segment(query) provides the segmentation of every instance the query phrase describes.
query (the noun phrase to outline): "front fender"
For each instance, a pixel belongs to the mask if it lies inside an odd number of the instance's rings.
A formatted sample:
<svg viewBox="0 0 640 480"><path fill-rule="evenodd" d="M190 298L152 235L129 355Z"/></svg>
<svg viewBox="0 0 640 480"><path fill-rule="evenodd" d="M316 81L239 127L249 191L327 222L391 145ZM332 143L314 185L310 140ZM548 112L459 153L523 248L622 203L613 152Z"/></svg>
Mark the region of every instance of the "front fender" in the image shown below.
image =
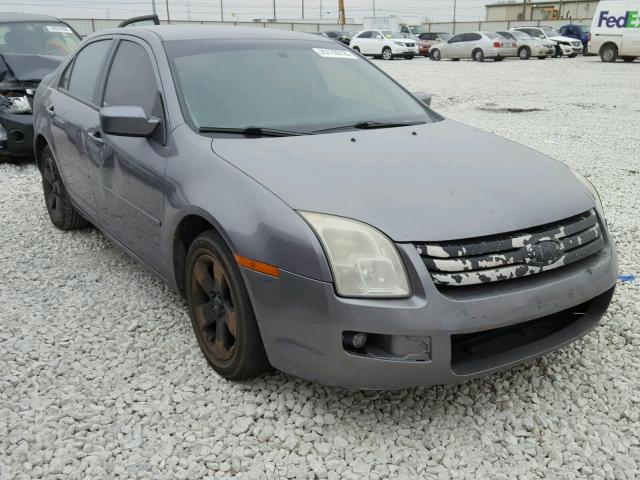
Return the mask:
<svg viewBox="0 0 640 480"><path fill-rule="evenodd" d="M210 139L196 134L184 124L173 131L177 154L168 158L166 177L165 227L167 231L167 252L173 251L173 239L180 222L189 215L199 215L215 227L233 252L252 259L273 265L283 270L321 281L331 282L331 273L323 250L313 231L300 216L283 201L265 187L214 153L210 147Z"/></svg>

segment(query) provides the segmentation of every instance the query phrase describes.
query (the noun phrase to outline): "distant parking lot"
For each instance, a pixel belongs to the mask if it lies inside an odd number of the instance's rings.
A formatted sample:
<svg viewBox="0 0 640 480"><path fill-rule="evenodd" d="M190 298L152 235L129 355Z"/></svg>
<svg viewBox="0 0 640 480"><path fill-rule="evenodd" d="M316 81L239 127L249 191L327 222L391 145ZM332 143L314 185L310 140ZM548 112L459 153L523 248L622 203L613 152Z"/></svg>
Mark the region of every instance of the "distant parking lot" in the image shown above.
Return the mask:
<svg viewBox="0 0 640 480"><path fill-rule="evenodd" d="M197 347L183 300L94 230L65 233L54 229L46 215L38 171L33 164L0 164L0 322L0 479L79 478L195 479L200 478L280 479L553 478L637 478L640 474L640 368L640 277L640 228L640 137L638 133L640 64L603 64L598 57L579 57L573 59L437 62L422 58L374 62L411 90L432 93L434 109L446 116L508 138L555 157L590 178L600 192L626 283L620 281L611 307L596 330L583 339L530 365L459 385L417 388L398 392L355 392L326 387L277 373L243 384L228 383L208 367Z"/></svg>

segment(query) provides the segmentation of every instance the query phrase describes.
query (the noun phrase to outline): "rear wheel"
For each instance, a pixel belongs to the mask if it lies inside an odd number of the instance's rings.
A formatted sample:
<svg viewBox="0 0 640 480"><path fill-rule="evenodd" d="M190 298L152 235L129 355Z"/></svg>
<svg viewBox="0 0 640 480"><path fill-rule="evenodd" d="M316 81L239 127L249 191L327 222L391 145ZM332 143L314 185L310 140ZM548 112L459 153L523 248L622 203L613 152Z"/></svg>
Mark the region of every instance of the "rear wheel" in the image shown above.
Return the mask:
<svg viewBox="0 0 640 480"><path fill-rule="evenodd" d="M42 152L41 157L41 161L42 171L41 172L44 195L46 206L50 219L54 226L62 230L70 230L82 228L88 226L89 222L80 215L72 204L71 200L65 187L54 159L51 149L47 145Z"/></svg>
<svg viewBox="0 0 640 480"><path fill-rule="evenodd" d="M187 255L185 276L186 280L186 296L193 328L199 345L206 359L216 372L225 378L232 380L240 380L255 377L269 370L270 366L265 352L255 316L237 264L226 245L216 232L210 230L197 237L190 247Z"/></svg>
<svg viewBox="0 0 640 480"><path fill-rule="evenodd" d="M382 58L385 60L392 60L393 56L391 48L387 47L384 47L382 51Z"/></svg>
<svg viewBox="0 0 640 480"><path fill-rule="evenodd" d="M613 44L606 44L600 51L601 60L608 63L613 62L617 59L618 55L618 51L617 47Z"/></svg>
<svg viewBox="0 0 640 480"><path fill-rule="evenodd" d="M518 51L518 57L522 60L528 60L531 55L531 51L528 47L524 46L526 47L521 47Z"/></svg>
<svg viewBox="0 0 640 480"><path fill-rule="evenodd" d="M485 58L483 51L481 49L477 49L472 52L472 59L478 62L484 62Z"/></svg>
<svg viewBox="0 0 640 480"><path fill-rule="evenodd" d="M440 61L442 57L441 56L441 52L437 49L431 49L430 52L430 59L434 61Z"/></svg>
<svg viewBox="0 0 640 480"><path fill-rule="evenodd" d="M637 57L624 56L626 57L622 57L622 58L625 63L629 63L633 62L636 58Z"/></svg>

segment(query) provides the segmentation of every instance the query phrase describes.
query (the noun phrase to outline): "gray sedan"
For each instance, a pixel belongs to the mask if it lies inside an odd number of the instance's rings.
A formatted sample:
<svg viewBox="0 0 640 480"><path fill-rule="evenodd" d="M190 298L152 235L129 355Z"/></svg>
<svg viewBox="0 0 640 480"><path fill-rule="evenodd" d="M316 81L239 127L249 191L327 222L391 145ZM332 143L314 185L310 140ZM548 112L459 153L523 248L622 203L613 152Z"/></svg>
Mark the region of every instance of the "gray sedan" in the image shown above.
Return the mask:
<svg viewBox="0 0 640 480"><path fill-rule="evenodd" d="M55 226L66 231L92 225L184 296L198 344L208 362L223 377L234 380L251 378L273 367L318 382L355 388L378 389L460 381L528 361L582 336L597 324L610 302L616 280L617 260L597 193L588 181L545 155L442 117L428 107L427 95L413 95L358 54L333 41L306 34L265 29L195 26L153 26L101 31L86 38L75 53L39 86L34 103L35 149L48 215Z"/></svg>
<svg viewBox="0 0 640 480"><path fill-rule="evenodd" d="M532 37L524 32L516 30L510 31L500 31L495 32L509 40L516 42L517 52L518 57L523 60L528 60L531 56L535 56L540 59L544 59L555 54L555 48L556 46L554 42L537 39Z"/></svg>
<svg viewBox="0 0 640 480"><path fill-rule="evenodd" d="M500 61L507 57L516 56L516 42L505 38L498 34L490 32L468 32L456 35L447 41L433 45L430 49L430 59L438 61L446 57L455 61L466 58L481 62L488 58Z"/></svg>

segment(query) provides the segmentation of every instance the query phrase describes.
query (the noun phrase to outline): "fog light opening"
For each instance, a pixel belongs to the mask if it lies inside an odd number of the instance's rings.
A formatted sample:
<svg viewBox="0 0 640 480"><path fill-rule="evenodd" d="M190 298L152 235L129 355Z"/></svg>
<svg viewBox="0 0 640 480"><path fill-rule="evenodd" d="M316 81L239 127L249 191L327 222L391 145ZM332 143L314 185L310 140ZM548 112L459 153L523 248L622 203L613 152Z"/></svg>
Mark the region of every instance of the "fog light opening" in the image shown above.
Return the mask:
<svg viewBox="0 0 640 480"><path fill-rule="evenodd" d="M8 136L9 140L15 143L21 143L25 141L25 135L23 131L14 129L8 132Z"/></svg>

